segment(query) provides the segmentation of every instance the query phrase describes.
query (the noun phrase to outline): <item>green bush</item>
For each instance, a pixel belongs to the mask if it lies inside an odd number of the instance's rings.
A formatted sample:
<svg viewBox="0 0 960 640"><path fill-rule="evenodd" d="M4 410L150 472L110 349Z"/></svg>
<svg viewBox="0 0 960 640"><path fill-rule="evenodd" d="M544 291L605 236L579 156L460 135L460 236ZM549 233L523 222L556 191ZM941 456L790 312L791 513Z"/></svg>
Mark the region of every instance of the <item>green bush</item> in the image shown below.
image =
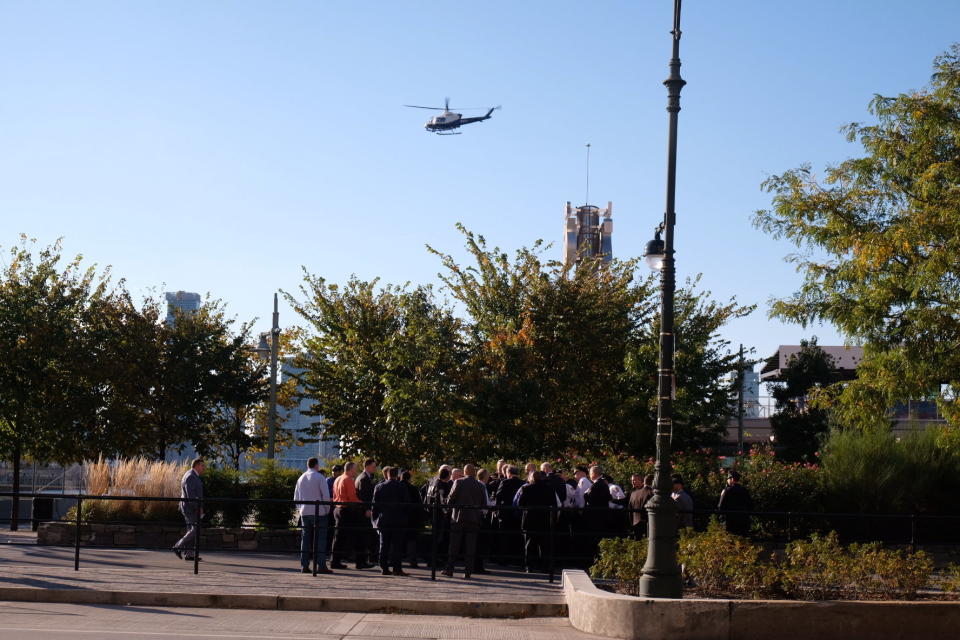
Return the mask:
<svg viewBox="0 0 960 640"><path fill-rule="evenodd" d="M638 583L647 555L648 543L647 539L637 540L626 538L605 538L600 541L597 560L590 570L590 575L595 578L613 579L618 581L617 588L619 592L638 596Z"/></svg>
<svg viewBox="0 0 960 640"><path fill-rule="evenodd" d="M797 541L788 545L781 571L784 589L791 597L818 600L843 598L882 599L915 597L918 591L929 584L933 569L932 559L923 552L912 553L882 548L881 543L852 544L845 548L839 542L836 533L832 532L824 536L812 535L809 540Z"/></svg>
<svg viewBox="0 0 960 640"><path fill-rule="evenodd" d="M707 530L701 533L689 532L682 533L677 557L682 566L685 576L691 580L701 595L714 596L737 595L747 597L759 597L771 595L780 592L779 573L775 564L761 560L762 548L749 542L744 538L728 533L717 519L713 518L708 525Z"/></svg>
<svg viewBox="0 0 960 640"><path fill-rule="evenodd" d="M915 431L899 436L889 431L872 430L858 431L834 431L824 445L821 477L829 509L838 511L924 513L957 513L960 509L960 449L952 445L954 439L950 437L955 428L943 427Z"/></svg>
<svg viewBox="0 0 960 640"><path fill-rule="evenodd" d="M251 504L245 500L249 497L249 485L244 482L241 473L231 467L221 467L209 466L203 474L203 480L206 500L205 505L205 518L211 525L220 527L235 528L241 527L251 512ZM245 499L243 502L218 502L215 498Z"/></svg>
<svg viewBox="0 0 960 640"><path fill-rule="evenodd" d="M259 459L256 467L249 472L250 497L254 499L281 500L292 500L297 480L302 473L298 470L286 468L277 464L275 460L265 459ZM257 503L252 507L258 527L283 529L290 528L294 510L294 505L277 503Z"/></svg>

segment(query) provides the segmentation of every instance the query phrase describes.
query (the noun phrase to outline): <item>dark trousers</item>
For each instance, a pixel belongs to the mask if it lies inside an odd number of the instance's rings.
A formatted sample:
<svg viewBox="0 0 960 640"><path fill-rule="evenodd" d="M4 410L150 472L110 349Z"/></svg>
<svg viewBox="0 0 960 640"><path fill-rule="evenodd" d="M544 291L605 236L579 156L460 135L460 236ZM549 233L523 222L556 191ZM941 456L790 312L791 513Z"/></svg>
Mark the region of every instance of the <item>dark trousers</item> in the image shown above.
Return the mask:
<svg viewBox="0 0 960 640"><path fill-rule="evenodd" d="M364 520L369 527L369 520L364 517L363 509L337 506L334 512L336 527L332 548L332 560L334 564L341 563L353 555L357 565L364 564L367 552L366 543L366 538L360 538L360 531L367 532L363 525Z"/></svg>
<svg viewBox="0 0 960 640"><path fill-rule="evenodd" d="M188 555L192 555L195 547L195 538L199 533L200 523L195 513L182 513L187 526L187 531L183 537L174 545L173 549L181 549L187 552Z"/></svg>
<svg viewBox="0 0 960 640"><path fill-rule="evenodd" d="M549 533L544 533L540 531L524 531L524 562L525 568L529 570L538 569L544 570L547 569L549 549Z"/></svg>
<svg viewBox="0 0 960 640"><path fill-rule="evenodd" d="M389 569L400 570L402 567L402 559L405 543L405 533L402 529L396 528L378 528L379 540L379 566L384 570Z"/></svg>
<svg viewBox="0 0 960 640"><path fill-rule="evenodd" d="M631 535L634 540L640 540L647 536L648 526L646 521L642 521L639 523L631 525Z"/></svg>
<svg viewBox="0 0 960 640"><path fill-rule="evenodd" d="M451 522L449 551L446 569L453 571L455 561L462 549L464 560L465 574L470 575L474 567L479 524L471 524Z"/></svg>
<svg viewBox="0 0 960 640"><path fill-rule="evenodd" d="M445 567L447 564L447 556L450 540L450 533L451 523L448 517L439 516L437 520L435 530L431 533L436 539L436 543L430 543L436 547L437 567Z"/></svg>
<svg viewBox="0 0 960 640"><path fill-rule="evenodd" d="M523 541L520 529L520 523L518 518L505 514L498 523L499 528L499 532L497 541L498 545L498 553L501 563L511 566L518 566L522 564L523 550Z"/></svg>

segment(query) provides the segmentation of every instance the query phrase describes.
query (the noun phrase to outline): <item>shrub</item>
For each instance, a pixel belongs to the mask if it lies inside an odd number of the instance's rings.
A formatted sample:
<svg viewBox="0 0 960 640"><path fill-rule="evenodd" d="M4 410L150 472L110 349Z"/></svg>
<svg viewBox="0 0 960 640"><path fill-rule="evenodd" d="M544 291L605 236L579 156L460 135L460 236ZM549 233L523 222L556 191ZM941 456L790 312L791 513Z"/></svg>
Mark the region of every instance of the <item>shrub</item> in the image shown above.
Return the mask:
<svg viewBox="0 0 960 640"><path fill-rule="evenodd" d="M945 593L956 593L960 592L960 565L951 562L944 570L941 582L939 586Z"/></svg>
<svg viewBox="0 0 960 640"><path fill-rule="evenodd" d="M923 552L912 553L882 548L881 543L853 544L845 548L840 545L836 533L832 532L824 536L814 535L808 540L794 542L788 545L782 571L785 590L793 597L818 600L844 598L886 599L915 597L918 591L929 583L933 569L932 559Z"/></svg>
<svg viewBox="0 0 960 640"><path fill-rule="evenodd" d="M207 468L203 475L205 497L209 499L221 498L248 499L249 486L244 482L240 473L231 467L216 467L212 466ZM219 502L215 500L210 500L204 503L206 512L205 518L214 526L233 528L241 527L249 515L251 510L250 502Z"/></svg>
<svg viewBox="0 0 960 640"><path fill-rule="evenodd" d="M254 499L279 500L292 500L297 480L302 472L298 470L286 468L277 464L275 460L260 459L255 468L249 472L250 497ZM257 503L253 505L253 510L258 526L266 528L289 528L293 517L294 505L277 503Z"/></svg>
<svg viewBox="0 0 960 640"><path fill-rule="evenodd" d="M590 569L590 575L595 578L601 578L617 580L617 591L633 595L638 595L638 583L647 555L648 543L647 539L637 540L626 538L605 538L600 541L598 555L595 563Z"/></svg>
<svg viewBox="0 0 960 640"><path fill-rule="evenodd" d="M832 509L865 512L903 512L956 513L960 508L960 449L953 446L952 427L919 430L898 436L886 430L838 431L831 434L824 447L822 480Z"/></svg>
<svg viewBox="0 0 960 640"><path fill-rule="evenodd" d="M779 573L775 565L761 561L762 548L741 537L728 533L717 519L713 518L708 525L707 530L701 533L685 532L681 535L678 558L683 567L684 574L691 580L700 594L709 596L738 595L749 597L758 597L779 592Z"/></svg>

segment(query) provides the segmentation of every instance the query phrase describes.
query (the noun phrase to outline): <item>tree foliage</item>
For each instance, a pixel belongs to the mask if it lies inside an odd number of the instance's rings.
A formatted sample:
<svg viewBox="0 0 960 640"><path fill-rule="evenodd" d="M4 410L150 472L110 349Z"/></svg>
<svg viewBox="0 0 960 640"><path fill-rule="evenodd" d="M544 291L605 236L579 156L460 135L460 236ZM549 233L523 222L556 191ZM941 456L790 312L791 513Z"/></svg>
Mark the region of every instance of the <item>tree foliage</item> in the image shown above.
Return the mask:
<svg viewBox="0 0 960 640"><path fill-rule="evenodd" d="M811 395L818 389L834 383L837 379L834 359L817 345L817 340L814 336L811 340L802 340L800 351L792 355L782 372L781 383L771 385L771 393L776 402L776 412L770 419L770 424L785 457L796 460L811 460L819 447L822 438L829 430L828 412L811 401Z"/></svg>
<svg viewBox="0 0 960 640"><path fill-rule="evenodd" d="M65 463L101 457L148 455L162 460L169 446L191 443L204 454L220 450L231 435L219 428L226 407L247 407L261 401L265 391L264 370L249 347L249 324L234 330L235 321L226 317L220 302L207 300L197 312L177 313L173 324L164 323L164 307L152 297L137 304L121 282L111 283L108 271L83 266L81 257L64 260L59 242L41 249L25 238L9 251L8 263L0 277L0 378L0 455L18 465L22 456Z"/></svg>
<svg viewBox="0 0 960 640"><path fill-rule="evenodd" d="M397 463L442 459L448 447L469 446L470 435L458 431L458 379L462 354L461 326L450 310L437 303L429 287L379 287L376 280L367 282L353 278L342 287L305 273L302 302L287 294L294 308L310 323L313 332L303 338L303 353L295 364L304 371L298 377L305 394L316 401L315 410L306 413L318 418L326 437L338 439L344 455L373 454Z"/></svg>
<svg viewBox="0 0 960 640"><path fill-rule="evenodd" d="M756 212L755 224L775 237L788 239L802 250L791 258L805 278L796 294L775 302L770 314L805 325L826 319L852 339L865 345L865 356L857 380L822 397L834 405L837 417L845 424L876 427L885 424L885 409L906 398L936 397L951 423L960 424L960 413L956 400L960 385L960 206L960 47L959 43L934 61L934 74L927 88L893 97L875 96L869 107L877 122L870 124L854 123L845 128L848 139L861 145L866 153L828 168L819 179L807 165L772 177L763 184L773 196L772 208Z"/></svg>
<svg viewBox="0 0 960 640"><path fill-rule="evenodd" d="M346 455L369 454L394 462L462 460L495 457L543 457L572 452L597 455L604 451L647 452L653 448L656 417L657 319L659 292L652 276L637 280L634 262L583 263L576 269L543 258L540 243L511 255L487 245L484 239L463 229L472 263L462 266L452 256L430 249L442 260L444 288L466 316L460 320L447 304L438 302L429 288L393 287L352 279L343 288L307 273L301 301L288 297L298 311L311 325L312 333L304 339L301 381L326 432L340 439ZM729 391L719 378L736 367L736 357L716 334L722 325L753 310L733 302L716 303L692 281L677 294L677 354L678 372L675 443L682 447L716 443L732 412Z"/></svg>

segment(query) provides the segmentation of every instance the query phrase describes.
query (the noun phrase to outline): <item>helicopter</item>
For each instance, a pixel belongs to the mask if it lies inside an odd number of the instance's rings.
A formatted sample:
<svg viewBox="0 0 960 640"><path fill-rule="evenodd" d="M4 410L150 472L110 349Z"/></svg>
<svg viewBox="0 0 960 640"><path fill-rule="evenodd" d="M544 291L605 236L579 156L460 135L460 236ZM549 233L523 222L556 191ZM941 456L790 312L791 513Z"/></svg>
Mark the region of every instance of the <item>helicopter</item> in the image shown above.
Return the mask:
<svg viewBox="0 0 960 640"><path fill-rule="evenodd" d="M454 131L463 125L484 121L492 117L493 110L500 109L500 106L493 107L488 110L484 116L463 118L461 113L456 113L451 111L449 105L449 98L445 98L445 105L443 108L414 105L402 105L406 107L426 109L443 111L440 115L436 116L428 121L424 126L425 130L441 135L457 135L463 132Z"/></svg>

